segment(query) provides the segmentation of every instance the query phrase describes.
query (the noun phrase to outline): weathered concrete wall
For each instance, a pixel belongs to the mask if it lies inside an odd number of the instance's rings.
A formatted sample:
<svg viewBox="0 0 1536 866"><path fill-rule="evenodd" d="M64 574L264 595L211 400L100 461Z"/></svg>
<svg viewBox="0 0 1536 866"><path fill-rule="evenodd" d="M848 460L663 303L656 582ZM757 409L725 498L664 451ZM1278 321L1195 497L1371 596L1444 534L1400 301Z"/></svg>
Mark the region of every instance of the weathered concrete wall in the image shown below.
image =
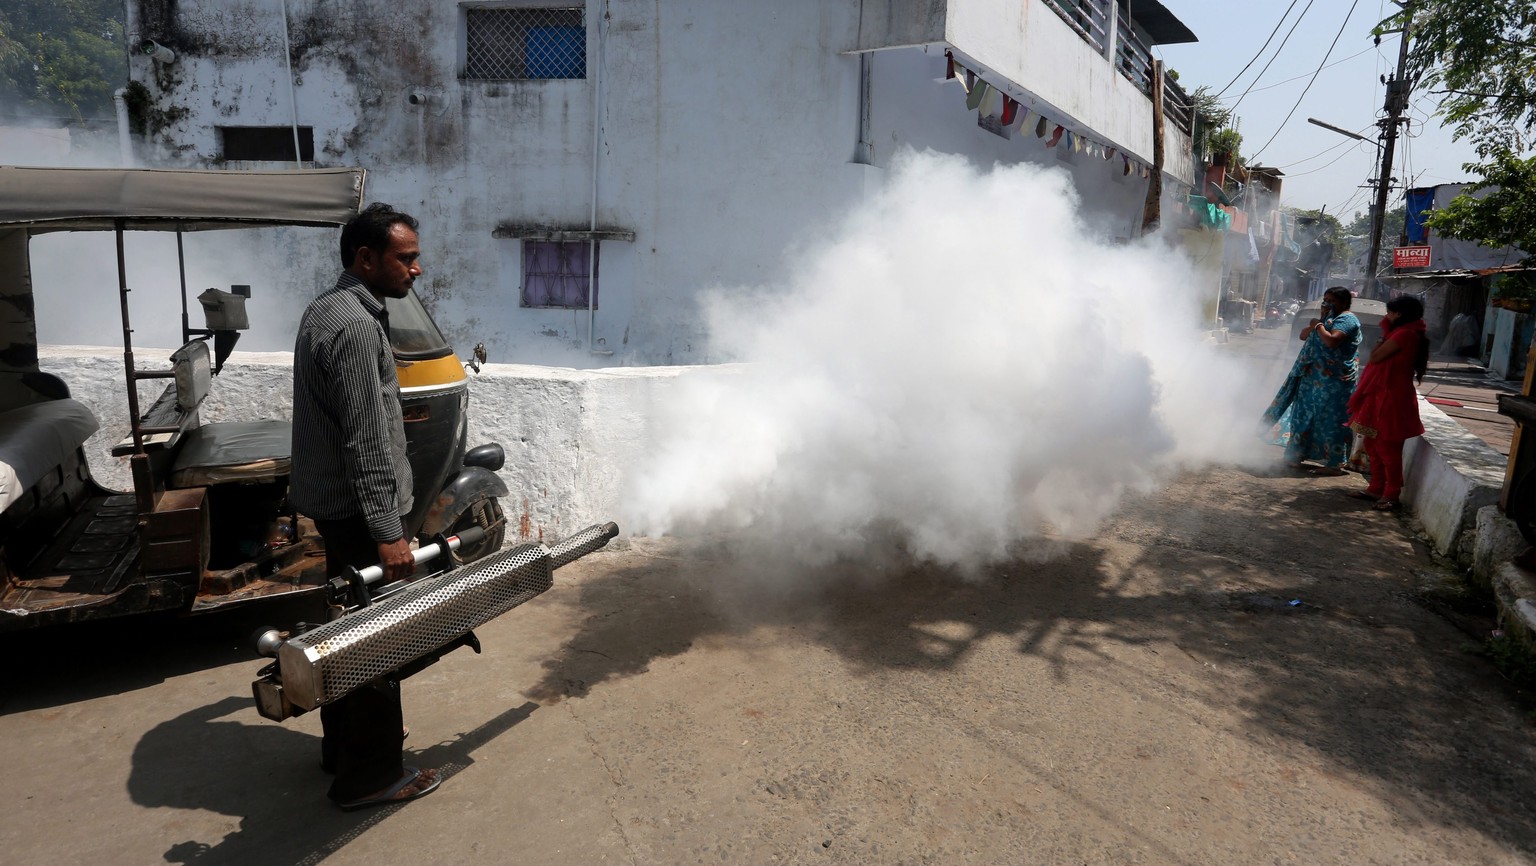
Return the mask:
<svg viewBox="0 0 1536 866"><path fill-rule="evenodd" d="M589 4L604 15L587 15L588 80L476 81L461 79L461 5L290 0L296 121L314 128L317 164L356 164L370 169L369 198L392 203L422 218L425 274L417 289L461 354L483 341L493 361L567 365L711 363L730 358L733 347L707 344L698 295L709 287L773 283L794 264L789 249L814 238L871 188L900 146L932 147L984 162L1033 161L1071 171L1086 209L1112 216L1109 236L1130 236L1145 183L1030 141L1005 141L984 131L934 65L942 55L940 21L1003 73L1040 83L1062 107L1082 111L1081 124L1145 159L1150 156L1150 103L1101 58L1087 90L1068 99L1056 91L1077 86L1066 70L1036 63L1022 40L1062 38L1090 50L1039 2L968 0L890 4L886 18L862 18L870 31L930 45L878 52L871 91L875 168L854 164L860 110L859 57L846 53L860 40L861 13L885 6L833 0L730 4L693 0ZM157 39L179 53L169 66L135 55L130 74L147 89L148 154L156 161L220 166L219 126L284 126L292 119L277 5L251 0L134 0L139 37ZM598 123L596 223L636 233L634 242L604 241L594 346L613 355L589 356L586 311L520 309L521 242L491 236L501 223L585 227L591 220L594 118ZM335 274L332 246L289 238L256 238L252 259L283 264L259 278L210 282L275 282L272 309L295 311ZM1022 16L1044 36L1010 30L1011 47L997 47L983 25ZM91 330L47 333L51 342L95 342ZM284 350L253 331L245 347Z"/></svg>
<svg viewBox="0 0 1536 866"><path fill-rule="evenodd" d="M495 440L505 447L508 461L500 474L512 492L504 506L510 525L509 538L556 538L595 522L619 519L627 470L643 456L655 398L683 376L733 375L738 368L730 365L585 370L490 364L471 380L470 446ZM95 478L109 488L127 489L131 483L125 459L111 458L107 451L128 432L121 352L97 347L47 346L41 349L41 368L67 380L73 396L94 410L102 427L84 446ZM203 423L291 417L291 355L284 353L236 353L232 356L199 413ZM140 366L150 367L169 351L139 349ZM144 399L153 399L164 384L148 383L140 388Z"/></svg>

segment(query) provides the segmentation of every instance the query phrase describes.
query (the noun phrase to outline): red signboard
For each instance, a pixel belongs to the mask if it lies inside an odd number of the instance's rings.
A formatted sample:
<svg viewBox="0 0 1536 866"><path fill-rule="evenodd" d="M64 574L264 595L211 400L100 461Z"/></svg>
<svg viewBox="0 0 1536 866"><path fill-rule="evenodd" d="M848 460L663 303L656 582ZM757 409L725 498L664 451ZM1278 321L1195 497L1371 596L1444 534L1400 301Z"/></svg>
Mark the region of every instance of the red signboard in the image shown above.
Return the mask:
<svg viewBox="0 0 1536 866"><path fill-rule="evenodd" d="M1408 246L1395 248L1393 252L1393 268L1416 268L1429 267L1430 263L1431 247L1425 246Z"/></svg>

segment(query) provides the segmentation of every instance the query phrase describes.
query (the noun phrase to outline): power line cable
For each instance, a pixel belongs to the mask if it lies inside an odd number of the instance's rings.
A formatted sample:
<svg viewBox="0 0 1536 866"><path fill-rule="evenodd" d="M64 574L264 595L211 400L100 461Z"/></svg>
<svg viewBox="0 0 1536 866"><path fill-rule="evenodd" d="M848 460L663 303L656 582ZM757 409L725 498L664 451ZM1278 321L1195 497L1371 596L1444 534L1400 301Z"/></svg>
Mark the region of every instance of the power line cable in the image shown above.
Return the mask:
<svg viewBox="0 0 1536 866"><path fill-rule="evenodd" d="M1280 169L1289 169L1295 166L1317 159L1351 143L1353 143L1347 140L1337 143L1314 155L1294 161L1290 163L1278 165L1273 167Z"/></svg>
<svg viewBox="0 0 1536 866"><path fill-rule="evenodd" d="M1257 60L1265 51L1275 35L1288 17L1298 0L1292 0L1290 5L1275 26L1263 45L1233 79L1216 94L1218 98L1228 90Z"/></svg>
<svg viewBox="0 0 1536 866"><path fill-rule="evenodd" d="M1304 176L1324 170L1352 153L1358 153L1358 142L1357 147L1340 155L1324 165L1317 168L1306 171L1289 173L1287 177L1290 178Z"/></svg>
<svg viewBox="0 0 1536 866"><path fill-rule="evenodd" d="M1283 169L1306 162L1320 157L1335 150L1339 147L1347 145L1351 143L1350 141L1342 141L1312 156L1300 159L1288 164L1283 164L1275 167ZM1356 134L1361 133L1370 128L1370 125L1356 130Z"/></svg>
<svg viewBox="0 0 1536 866"><path fill-rule="evenodd" d="M1251 92L1283 50L1289 39L1294 33L1297 27L1310 9L1315 0L1309 0L1307 4L1294 22L1274 54L1240 97L1233 104L1229 110L1234 112L1243 99Z"/></svg>
<svg viewBox="0 0 1536 866"><path fill-rule="evenodd" d="M1306 73L1261 87L1254 87L1251 92L1260 92L1287 84L1307 77ZM1368 48L1328 65L1324 68L1331 68L1335 66L1340 65L1374 50L1373 46Z"/></svg>
<svg viewBox="0 0 1536 866"><path fill-rule="evenodd" d="M1293 106L1270 139L1253 154L1249 159L1256 159L1278 136L1294 113L1322 70L1357 7L1359 0L1354 0L1346 16L1322 61Z"/></svg>

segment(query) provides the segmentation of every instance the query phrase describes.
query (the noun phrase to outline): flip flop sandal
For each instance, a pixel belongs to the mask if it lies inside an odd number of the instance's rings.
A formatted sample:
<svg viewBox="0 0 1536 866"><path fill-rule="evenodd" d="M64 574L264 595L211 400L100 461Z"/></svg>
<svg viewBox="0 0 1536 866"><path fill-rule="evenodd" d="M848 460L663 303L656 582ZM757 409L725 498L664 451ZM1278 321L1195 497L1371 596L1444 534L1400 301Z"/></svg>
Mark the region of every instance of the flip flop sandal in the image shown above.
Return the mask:
<svg viewBox="0 0 1536 866"><path fill-rule="evenodd" d="M425 796L438 788L442 781L441 775L434 775L432 781L408 794L401 793L418 782L425 771L416 768L406 767L404 776L394 785L377 795L344 802L338 801L338 806L344 811L352 811L368 807L401 804Z"/></svg>
<svg viewBox="0 0 1536 866"><path fill-rule="evenodd" d="M1394 512L1400 510L1402 504L1397 501L1382 500L1375 505L1373 509L1384 512Z"/></svg>

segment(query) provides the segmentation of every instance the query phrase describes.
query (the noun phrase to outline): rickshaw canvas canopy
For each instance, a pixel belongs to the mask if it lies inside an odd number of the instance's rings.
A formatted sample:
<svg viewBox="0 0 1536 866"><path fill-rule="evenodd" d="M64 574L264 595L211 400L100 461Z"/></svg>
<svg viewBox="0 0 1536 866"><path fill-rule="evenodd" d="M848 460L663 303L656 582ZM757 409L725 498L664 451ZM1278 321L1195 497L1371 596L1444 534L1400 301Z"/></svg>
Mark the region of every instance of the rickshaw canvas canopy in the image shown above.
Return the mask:
<svg viewBox="0 0 1536 866"><path fill-rule="evenodd" d="M359 212L364 192L366 170L350 168L278 171L239 171L154 169L68 168L0 166L0 230L25 227L33 232L61 230L112 230L120 219L125 229L183 231L269 226L340 226Z"/></svg>

